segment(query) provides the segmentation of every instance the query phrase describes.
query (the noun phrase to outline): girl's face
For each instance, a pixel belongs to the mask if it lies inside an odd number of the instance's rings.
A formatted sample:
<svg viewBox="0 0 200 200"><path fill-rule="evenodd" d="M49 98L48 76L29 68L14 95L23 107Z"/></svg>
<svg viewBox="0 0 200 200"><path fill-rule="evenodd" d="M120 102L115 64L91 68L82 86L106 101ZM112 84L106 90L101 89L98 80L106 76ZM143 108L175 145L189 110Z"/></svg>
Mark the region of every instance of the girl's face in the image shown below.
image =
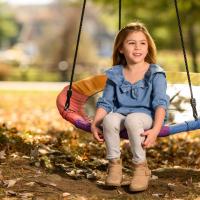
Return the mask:
<svg viewBox="0 0 200 200"><path fill-rule="evenodd" d="M139 63L144 62L146 56L148 52L148 44L147 39L144 33L140 31L136 31L129 33L127 37L126 37L124 41L121 50L120 48L120 53L123 54L124 54L127 64L135 64Z"/></svg>

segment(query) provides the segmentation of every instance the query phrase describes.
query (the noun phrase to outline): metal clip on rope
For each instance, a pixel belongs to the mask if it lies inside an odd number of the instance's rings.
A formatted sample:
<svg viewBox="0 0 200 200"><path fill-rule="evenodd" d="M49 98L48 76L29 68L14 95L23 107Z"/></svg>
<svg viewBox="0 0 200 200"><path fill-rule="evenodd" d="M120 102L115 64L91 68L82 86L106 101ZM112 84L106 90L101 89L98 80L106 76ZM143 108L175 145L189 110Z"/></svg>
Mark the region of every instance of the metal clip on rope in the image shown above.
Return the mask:
<svg viewBox="0 0 200 200"><path fill-rule="evenodd" d="M193 117L196 119L194 120L198 120L198 115L196 107L196 100L197 99L194 98L190 99L191 106L193 111Z"/></svg>
<svg viewBox="0 0 200 200"><path fill-rule="evenodd" d="M67 101L66 99L64 110L67 110L69 108L70 104L70 99L72 95L72 91L70 88L67 92Z"/></svg>

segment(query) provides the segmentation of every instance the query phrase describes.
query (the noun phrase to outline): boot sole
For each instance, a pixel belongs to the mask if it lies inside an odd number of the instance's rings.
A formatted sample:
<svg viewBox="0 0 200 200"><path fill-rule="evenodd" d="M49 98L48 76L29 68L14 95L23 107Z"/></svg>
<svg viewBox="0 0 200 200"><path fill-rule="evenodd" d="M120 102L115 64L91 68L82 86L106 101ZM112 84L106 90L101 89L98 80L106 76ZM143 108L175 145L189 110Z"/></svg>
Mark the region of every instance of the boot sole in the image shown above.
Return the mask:
<svg viewBox="0 0 200 200"><path fill-rule="evenodd" d="M147 187L139 188L135 189L131 188L128 189L132 192L139 192L147 190L148 186Z"/></svg>
<svg viewBox="0 0 200 200"><path fill-rule="evenodd" d="M111 187L120 187L122 185L120 184L107 184L107 183L104 185Z"/></svg>
<svg viewBox="0 0 200 200"><path fill-rule="evenodd" d="M122 183L122 181L118 184L114 184L105 182L105 185L111 187L120 187Z"/></svg>

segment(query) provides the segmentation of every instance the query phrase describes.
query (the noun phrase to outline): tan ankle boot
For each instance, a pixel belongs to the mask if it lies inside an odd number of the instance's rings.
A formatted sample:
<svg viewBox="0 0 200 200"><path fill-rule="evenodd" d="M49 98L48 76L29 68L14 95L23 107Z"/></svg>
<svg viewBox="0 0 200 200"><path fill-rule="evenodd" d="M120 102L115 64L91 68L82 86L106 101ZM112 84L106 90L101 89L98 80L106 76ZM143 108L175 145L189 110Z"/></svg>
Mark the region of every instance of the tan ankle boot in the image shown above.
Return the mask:
<svg viewBox="0 0 200 200"><path fill-rule="evenodd" d="M109 186L120 186L122 181L122 163L121 159L113 159L109 161L108 170L108 174L105 181L105 184Z"/></svg>
<svg viewBox="0 0 200 200"><path fill-rule="evenodd" d="M139 164L135 164L134 166L134 170L133 177L131 181L131 183L129 187L130 191L135 192L139 191L143 191L147 189L148 188L148 184L151 177L151 172L148 167L146 162Z"/></svg>

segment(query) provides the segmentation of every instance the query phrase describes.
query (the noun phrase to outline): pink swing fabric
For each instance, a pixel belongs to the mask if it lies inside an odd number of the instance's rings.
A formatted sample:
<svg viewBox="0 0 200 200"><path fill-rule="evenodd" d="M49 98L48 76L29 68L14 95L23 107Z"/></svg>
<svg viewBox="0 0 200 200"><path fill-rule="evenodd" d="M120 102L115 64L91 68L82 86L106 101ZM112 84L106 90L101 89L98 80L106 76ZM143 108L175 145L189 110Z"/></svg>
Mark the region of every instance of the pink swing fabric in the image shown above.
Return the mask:
<svg viewBox="0 0 200 200"><path fill-rule="evenodd" d="M77 121L84 121L86 124L87 118L87 117L85 113L84 112L84 106L89 97L85 95L81 94L74 89L71 90L73 90L72 95L70 101L70 107L66 110L64 109L66 100L66 96L69 86L66 86L60 93L57 98L57 106L61 116L66 120L72 123L72 124L76 124Z"/></svg>

